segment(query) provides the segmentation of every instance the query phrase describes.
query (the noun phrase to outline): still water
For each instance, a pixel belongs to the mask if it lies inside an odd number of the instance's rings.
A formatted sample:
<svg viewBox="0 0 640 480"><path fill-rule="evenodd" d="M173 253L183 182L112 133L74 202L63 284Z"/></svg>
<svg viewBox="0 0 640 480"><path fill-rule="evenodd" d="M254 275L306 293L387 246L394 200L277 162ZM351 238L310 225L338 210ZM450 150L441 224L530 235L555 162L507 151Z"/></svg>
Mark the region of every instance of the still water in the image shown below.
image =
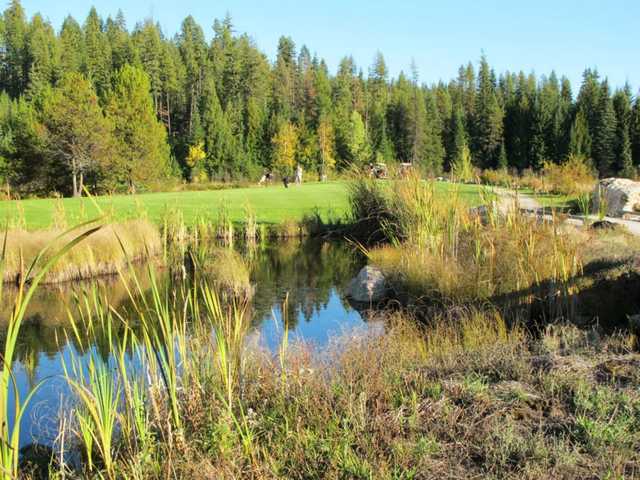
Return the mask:
<svg viewBox="0 0 640 480"><path fill-rule="evenodd" d="M250 266L251 280L255 290L249 309L251 313L251 338L274 351L280 343L283 330L283 305L285 297L290 340L306 341L320 348L328 342L331 336L356 328L368 328L364 316L346 301L345 290L349 282L365 263L365 259L351 246L341 243L307 240L303 241L284 241L252 247L242 246L237 247ZM107 293L110 304L127 306L128 295L121 281L115 278L102 278L90 284L79 282L71 285L42 287L32 301L20 334L15 360L14 373L22 398L35 384L45 380L33 399L23 420L20 444L24 446L33 442L46 445L54 444L59 427L60 410L72 407L73 400L63 376L62 361L69 363L74 355L86 359L95 354L110 357L108 347L93 344L81 351L77 343L66 338L70 336L68 316L81 292L96 283ZM0 340L4 342L5 326L11 302L7 291L0 310ZM170 281L165 273L164 282Z"/></svg>

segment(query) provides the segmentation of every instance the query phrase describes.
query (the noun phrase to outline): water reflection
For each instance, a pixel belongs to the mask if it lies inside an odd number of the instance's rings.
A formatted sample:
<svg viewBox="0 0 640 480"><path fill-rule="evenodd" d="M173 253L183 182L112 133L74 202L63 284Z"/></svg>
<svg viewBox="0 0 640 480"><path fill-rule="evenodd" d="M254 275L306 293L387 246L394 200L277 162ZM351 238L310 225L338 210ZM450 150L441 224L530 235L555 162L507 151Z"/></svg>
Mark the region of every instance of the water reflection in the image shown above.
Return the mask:
<svg viewBox="0 0 640 480"><path fill-rule="evenodd" d="M279 345L283 330L283 319L287 317L291 338L296 338L322 346L336 333L365 325L363 318L344 298L344 291L349 281L366 262L350 245L308 240L303 242L291 241L253 245L240 245L236 247L249 264L255 291L250 307L252 322L252 337L273 350ZM112 355L108 340L97 340L87 346L85 340L78 342L68 331L70 312L76 311L83 298L83 292L90 292L97 284L98 290L105 293L110 304L122 312L130 309L130 299L122 281L115 278L104 278L90 283L41 288L32 300L17 344L14 371L22 398L38 382L46 378L45 386L37 392L23 423L21 447L34 441L48 445L54 441L58 426L58 413L63 405L71 401L68 387L62 376L61 361L76 355L88 361L90 355L99 355L107 360ZM6 331L2 326L6 324L11 308L11 289L6 289L0 309L0 341L4 342ZM169 277L168 271L156 270L160 283L169 290L179 292L189 288L188 284ZM140 265L136 273L144 290L151 284L146 267ZM285 298L287 311L282 311Z"/></svg>

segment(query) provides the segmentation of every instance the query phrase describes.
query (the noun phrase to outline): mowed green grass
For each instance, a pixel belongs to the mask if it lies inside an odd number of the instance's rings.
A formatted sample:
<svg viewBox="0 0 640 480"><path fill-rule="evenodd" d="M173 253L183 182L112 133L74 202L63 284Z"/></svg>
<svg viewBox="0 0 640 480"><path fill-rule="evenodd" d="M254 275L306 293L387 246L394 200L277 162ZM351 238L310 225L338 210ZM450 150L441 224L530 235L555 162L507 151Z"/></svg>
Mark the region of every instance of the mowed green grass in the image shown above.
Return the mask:
<svg viewBox="0 0 640 480"><path fill-rule="evenodd" d="M193 224L199 219L216 219L223 208L233 222L243 222L248 209L254 214L258 223L275 224L290 220L297 221L316 211L326 220L341 218L348 212L348 183L340 181L321 183L310 183L286 189L281 185L205 191L176 192L105 196L89 198L39 199L0 202L0 222L11 225L24 225L30 230L51 228L55 218L60 219L64 213L67 224L71 225L98 217L101 209L105 214L111 214L118 220L137 218L144 214L153 222L161 222L168 210L177 209L182 211L186 224ZM473 185L455 185L444 183L436 183L437 191L450 196L455 191L471 205L479 203L481 187Z"/></svg>

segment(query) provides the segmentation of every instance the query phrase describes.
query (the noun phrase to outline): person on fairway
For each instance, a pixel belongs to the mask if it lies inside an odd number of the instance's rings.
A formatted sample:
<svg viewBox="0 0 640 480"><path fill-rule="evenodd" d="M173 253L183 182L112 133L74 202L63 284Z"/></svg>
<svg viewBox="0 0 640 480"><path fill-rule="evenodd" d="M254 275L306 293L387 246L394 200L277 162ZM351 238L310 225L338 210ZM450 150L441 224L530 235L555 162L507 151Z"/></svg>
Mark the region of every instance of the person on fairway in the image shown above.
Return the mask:
<svg viewBox="0 0 640 480"><path fill-rule="evenodd" d="M295 177L295 184L297 185L301 185L303 172L302 168L300 164L298 164L296 168Z"/></svg>

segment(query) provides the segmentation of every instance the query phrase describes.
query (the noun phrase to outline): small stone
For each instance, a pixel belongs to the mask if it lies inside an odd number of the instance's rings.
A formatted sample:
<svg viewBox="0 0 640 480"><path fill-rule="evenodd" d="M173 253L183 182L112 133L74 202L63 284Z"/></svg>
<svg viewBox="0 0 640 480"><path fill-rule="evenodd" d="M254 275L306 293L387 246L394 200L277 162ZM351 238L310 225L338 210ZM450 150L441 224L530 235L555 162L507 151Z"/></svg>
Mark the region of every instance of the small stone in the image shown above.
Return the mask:
<svg viewBox="0 0 640 480"><path fill-rule="evenodd" d="M347 290L347 295L353 300L357 302L369 302L381 300L385 295L387 289L385 277L379 268L371 266L366 266L360 270L358 274L350 283Z"/></svg>

